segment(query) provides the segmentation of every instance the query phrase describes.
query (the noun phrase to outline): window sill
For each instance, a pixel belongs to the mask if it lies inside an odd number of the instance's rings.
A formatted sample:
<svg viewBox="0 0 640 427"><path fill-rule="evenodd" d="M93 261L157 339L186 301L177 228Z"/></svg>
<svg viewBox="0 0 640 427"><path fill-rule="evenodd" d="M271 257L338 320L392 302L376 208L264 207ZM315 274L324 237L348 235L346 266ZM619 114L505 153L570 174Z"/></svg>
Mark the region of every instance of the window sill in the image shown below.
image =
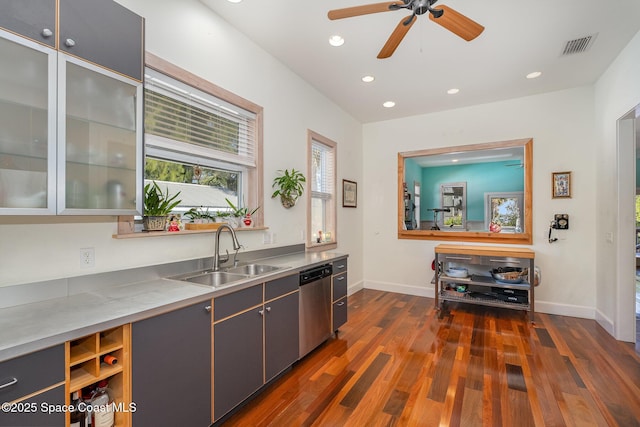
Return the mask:
<svg viewBox="0 0 640 427"><path fill-rule="evenodd" d="M188 235L208 233L216 233L218 230L182 230L177 232L158 231L146 232L137 232L125 234L113 234L111 238L118 239L125 239L142 238L171 236ZM259 227L243 227L234 229L235 232L260 231L269 229L266 227Z"/></svg>
<svg viewBox="0 0 640 427"><path fill-rule="evenodd" d="M324 243L308 245L306 248L307 251L323 251L327 250L336 249L337 247L337 242L328 242Z"/></svg>

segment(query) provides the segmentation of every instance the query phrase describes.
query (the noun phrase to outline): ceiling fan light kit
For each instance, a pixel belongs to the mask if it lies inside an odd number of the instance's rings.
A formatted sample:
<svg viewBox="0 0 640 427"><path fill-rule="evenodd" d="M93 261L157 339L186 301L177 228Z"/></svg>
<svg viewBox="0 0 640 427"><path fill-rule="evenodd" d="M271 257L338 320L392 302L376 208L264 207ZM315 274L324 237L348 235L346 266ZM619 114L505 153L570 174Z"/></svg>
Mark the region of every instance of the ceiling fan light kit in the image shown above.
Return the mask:
<svg viewBox="0 0 640 427"><path fill-rule="evenodd" d="M409 16L402 18L377 56L380 59L391 57L416 20L418 15L422 15L429 12L429 19L467 41L473 40L483 32L484 27L471 19L451 8L441 4L437 10L431 7L439 0L404 0L388 2L377 3L328 11L328 18L332 20L341 19L375 13L406 9L412 12Z"/></svg>

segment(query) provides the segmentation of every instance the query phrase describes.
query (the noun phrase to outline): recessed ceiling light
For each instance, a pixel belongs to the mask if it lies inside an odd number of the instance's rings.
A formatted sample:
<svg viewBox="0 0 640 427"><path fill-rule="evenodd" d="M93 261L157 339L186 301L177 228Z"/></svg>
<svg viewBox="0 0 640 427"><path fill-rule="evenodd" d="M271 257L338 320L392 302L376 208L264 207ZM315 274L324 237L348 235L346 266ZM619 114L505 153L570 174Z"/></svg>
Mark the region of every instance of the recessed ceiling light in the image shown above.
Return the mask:
<svg viewBox="0 0 640 427"><path fill-rule="evenodd" d="M343 45L345 41L344 40L341 36L337 35L334 35L330 37L329 42L332 46L336 46L337 47Z"/></svg>
<svg viewBox="0 0 640 427"><path fill-rule="evenodd" d="M459 93L460 90L457 88L452 88L448 90L447 89L447 93L452 95L455 94Z"/></svg>
<svg viewBox="0 0 640 427"><path fill-rule="evenodd" d="M243 0L227 0L231 3L239 3Z"/></svg>
<svg viewBox="0 0 640 427"><path fill-rule="evenodd" d="M362 81L366 83L369 83L374 81L376 77L369 75L366 76L362 77Z"/></svg>
<svg viewBox="0 0 640 427"><path fill-rule="evenodd" d="M452 159L452 162L455 163L459 161L458 159Z"/></svg>
<svg viewBox="0 0 640 427"><path fill-rule="evenodd" d="M534 79L540 77L542 74L542 72L538 71L534 72L532 72L526 75L526 78L529 79Z"/></svg>
<svg viewBox="0 0 640 427"><path fill-rule="evenodd" d="M391 101L386 101L388 102L384 102L383 105L386 108L391 108L395 106L395 102Z"/></svg>

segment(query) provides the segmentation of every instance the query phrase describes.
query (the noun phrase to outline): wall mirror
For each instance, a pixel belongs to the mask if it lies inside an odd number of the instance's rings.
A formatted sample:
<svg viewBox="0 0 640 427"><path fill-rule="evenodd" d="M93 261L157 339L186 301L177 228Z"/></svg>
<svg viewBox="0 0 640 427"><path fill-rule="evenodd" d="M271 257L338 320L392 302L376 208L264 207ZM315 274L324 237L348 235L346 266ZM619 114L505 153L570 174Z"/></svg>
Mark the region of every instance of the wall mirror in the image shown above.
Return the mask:
<svg viewBox="0 0 640 427"><path fill-rule="evenodd" d="M414 239L522 244L532 244L532 177L533 139L520 139L515 140L421 150L398 153L398 237L404 239ZM414 200L420 200L419 205L415 207ZM409 217L416 220L405 221Z"/></svg>

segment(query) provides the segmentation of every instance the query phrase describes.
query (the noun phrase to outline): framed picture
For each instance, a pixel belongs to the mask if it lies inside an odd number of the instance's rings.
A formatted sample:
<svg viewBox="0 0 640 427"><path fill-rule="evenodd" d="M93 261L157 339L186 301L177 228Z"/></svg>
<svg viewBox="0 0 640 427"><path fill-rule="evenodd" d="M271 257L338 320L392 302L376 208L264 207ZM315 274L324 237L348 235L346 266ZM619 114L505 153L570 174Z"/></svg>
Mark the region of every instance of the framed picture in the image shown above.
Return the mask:
<svg viewBox="0 0 640 427"><path fill-rule="evenodd" d="M571 172L553 172L552 175L552 198L571 198Z"/></svg>
<svg viewBox="0 0 640 427"><path fill-rule="evenodd" d="M342 201L343 199L342 207L348 207L357 208L357 183L353 181L345 180L343 178L343 194Z"/></svg>

